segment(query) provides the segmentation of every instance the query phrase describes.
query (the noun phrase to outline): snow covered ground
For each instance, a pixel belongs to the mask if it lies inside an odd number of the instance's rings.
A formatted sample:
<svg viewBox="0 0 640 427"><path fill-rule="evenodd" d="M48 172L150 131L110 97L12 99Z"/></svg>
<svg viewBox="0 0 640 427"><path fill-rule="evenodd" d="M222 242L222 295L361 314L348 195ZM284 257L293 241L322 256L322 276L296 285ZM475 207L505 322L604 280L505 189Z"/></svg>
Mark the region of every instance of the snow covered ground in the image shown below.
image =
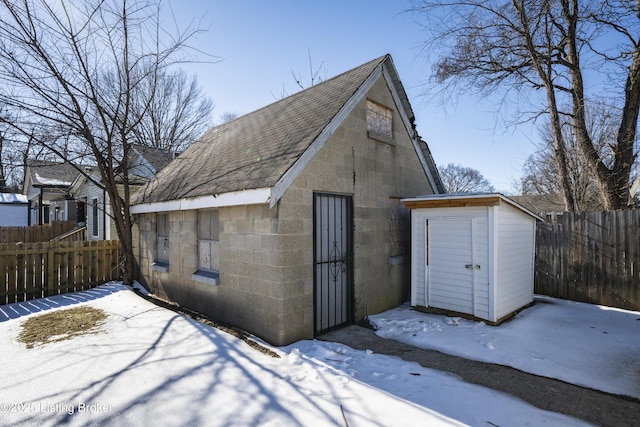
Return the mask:
<svg viewBox="0 0 640 427"><path fill-rule="evenodd" d="M89 291L0 307L0 345L3 363L0 379L0 425L155 425L326 426L479 425L583 425L581 421L558 414L543 411L510 396L462 381L454 377L388 356L353 350L341 344L311 340L273 349L282 356L279 360L258 352L239 339L144 300L120 283L111 283ZM539 304L521 314L516 320L500 327L511 332L502 334L470 322L417 313L403 307L373 317L381 333L401 339L420 339L420 345L435 343L440 349L459 354L466 352L499 355L501 364L521 357L525 366L536 365L537 354L521 349L527 341L536 341L550 352L540 359L569 358L557 344L543 344L565 332L574 341L584 328L617 341L636 341L640 314L551 300L553 304ZM39 313L86 305L104 310L109 316L99 332L28 349L16 339L24 320ZM638 362L625 352L606 362L622 368ZM528 318L530 313L552 331L542 336ZM598 311L609 312L610 320L594 316ZM586 346L601 344L591 339ZM619 382L613 378L607 386Z"/></svg>
<svg viewBox="0 0 640 427"><path fill-rule="evenodd" d="M489 326L484 323L459 318L421 313L404 306L370 317L378 336L389 338L419 347L433 349L471 359L510 366L530 373L563 380L570 383L613 393L640 398L640 313L613 308L558 299L537 295L535 304L519 313L515 318L497 327Z"/></svg>

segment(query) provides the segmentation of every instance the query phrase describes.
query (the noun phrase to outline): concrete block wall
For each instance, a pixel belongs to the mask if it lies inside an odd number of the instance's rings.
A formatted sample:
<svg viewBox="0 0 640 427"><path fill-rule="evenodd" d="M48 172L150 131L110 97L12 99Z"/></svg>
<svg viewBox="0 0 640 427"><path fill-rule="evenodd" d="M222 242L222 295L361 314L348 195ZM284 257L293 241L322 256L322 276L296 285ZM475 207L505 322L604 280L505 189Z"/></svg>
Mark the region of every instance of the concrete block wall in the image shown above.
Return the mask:
<svg viewBox="0 0 640 427"><path fill-rule="evenodd" d="M382 77L370 91L367 98L393 109L394 145L368 138L366 130L366 99L360 102L296 179L273 209L266 205L237 206L219 209L220 233L220 280L217 286L195 282L190 278L197 266L196 211L170 213L170 250L169 271L165 273L151 270L155 250L155 214L138 215L136 224L135 237L141 277L152 291L217 319L243 328L276 345L284 345L302 339L312 338L314 334L313 192L326 192L352 195L354 210L354 246L355 320L397 306L408 299L410 284L409 262L392 265L389 261L391 213L389 207L389 198L418 196L432 192L387 86Z"/></svg>
<svg viewBox="0 0 640 427"><path fill-rule="evenodd" d="M392 96L384 81L380 79L368 93L368 98L394 110L393 124L395 145L391 145L369 138L366 132L366 101L362 100L297 178L279 202L279 223L294 221L302 226L288 231L299 238L295 245L281 255L287 257L299 257L301 275L298 279L297 291L284 301L287 323L294 326L304 338L310 338L313 334L313 196L314 192L326 192L352 195L354 206L354 279L355 319L359 320L366 316L394 307L409 299L410 285L410 273L409 256L404 263L390 264L390 236L391 214L389 203L390 197L409 197L432 193L414 148L394 104ZM299 248L303 248L304 259L300 261Z"/></svg>
<svg viewBox="0 0 640 427"><path fill-rule="evenodd" d="M295 245L291 240L277 236L279 225L276 208L270 209L268 205L253 205L219 208L220 235L220 276L218 285L211 285L192 280L192 275L197 268L197 210L169 212L169 265L167 273L152 269L155 253L155 214L139 215L136 224L136 250L142 281L154 293L200 312L220 321L244 328L272 343L283 344L286 337L282 303L283 295L292 292L291 278L298 275L295 257L282 256L282 246ZM285 229L295 228L296 222L286 221L282 223Z"/></svg>

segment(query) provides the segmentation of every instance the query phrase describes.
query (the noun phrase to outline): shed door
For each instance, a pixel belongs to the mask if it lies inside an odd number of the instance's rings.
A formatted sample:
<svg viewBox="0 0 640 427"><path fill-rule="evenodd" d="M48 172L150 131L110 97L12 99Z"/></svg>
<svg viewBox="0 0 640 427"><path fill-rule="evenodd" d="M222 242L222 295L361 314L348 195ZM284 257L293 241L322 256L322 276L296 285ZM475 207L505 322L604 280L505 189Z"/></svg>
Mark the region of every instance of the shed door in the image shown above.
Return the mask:
<svg viewBox="0 0 640 427"><path fill-rule="evenodd" d="M428 249L429 253L428 284L428 306L445 309L473 315L474 311L475 272L481 267L475 263L473 247L473 220L468 218L429 219L429 236Z"/></svg>
<svg viewBox="0 0 640 427"><path fill-rule="evenodd" d="M352 201L351 196L315 193L314 198L314 255L315 263L314 292L314 306L315 332L319 333L347 323L352 320L353 293L352 276Z"/></svg>

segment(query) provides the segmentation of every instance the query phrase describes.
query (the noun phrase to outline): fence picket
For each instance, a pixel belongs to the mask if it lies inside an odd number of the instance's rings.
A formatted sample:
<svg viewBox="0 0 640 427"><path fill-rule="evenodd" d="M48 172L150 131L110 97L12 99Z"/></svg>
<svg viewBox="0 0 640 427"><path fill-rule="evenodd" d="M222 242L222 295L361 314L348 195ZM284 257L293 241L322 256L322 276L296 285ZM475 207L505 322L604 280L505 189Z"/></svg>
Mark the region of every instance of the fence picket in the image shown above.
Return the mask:
<svg viewBox="0 0 640 427"><path fill-rule="evenodd" d="M56 221L50 224L39 226L39 225L23 227L0 227L0 242L5 243L32 242L48 241L75 229L77 226L75 221Z"/></svg>
<svg viewBox="0 0 640 427"><path fill-rule="evenodd" d="M539 224L537 228L536 257L535 292L561 298L635 310L640 310L640 230L640 210L628 210L624 211L592 212L576 214L566 213L554 224Z"/></svg>
<svg viewBox="0 0 640 427"><path fill-rule="evenodd" d="M91 288L110 280L118 279L119 275L118 271L106 278L91 274L92 271L96 271L99 263L109 265L114 253L118 255L119 241L104 241L99 243L83 241L74 242L48 242L13 244L0 243L0 277L2 277L0 287L0 305L18 301L22 301L69 292Z"/></svg>

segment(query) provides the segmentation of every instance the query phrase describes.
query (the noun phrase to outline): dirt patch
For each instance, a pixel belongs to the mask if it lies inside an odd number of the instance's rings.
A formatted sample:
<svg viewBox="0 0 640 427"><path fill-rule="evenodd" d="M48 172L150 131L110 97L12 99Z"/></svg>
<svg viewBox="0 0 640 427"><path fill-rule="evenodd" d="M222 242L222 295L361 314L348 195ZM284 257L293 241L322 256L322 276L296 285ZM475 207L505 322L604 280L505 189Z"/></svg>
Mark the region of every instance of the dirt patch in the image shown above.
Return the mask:
<svg viewBox="0 0 640 427"><path fill-rule="evenodd" d="M100 327L108 315L102 310L89 307L77 307L75 308L60 310L30 318L23 322L21 331L17 340L25 344L27 348L33 348L34 346L71 339L78 336L98 333L101 331Z"/></svg>

